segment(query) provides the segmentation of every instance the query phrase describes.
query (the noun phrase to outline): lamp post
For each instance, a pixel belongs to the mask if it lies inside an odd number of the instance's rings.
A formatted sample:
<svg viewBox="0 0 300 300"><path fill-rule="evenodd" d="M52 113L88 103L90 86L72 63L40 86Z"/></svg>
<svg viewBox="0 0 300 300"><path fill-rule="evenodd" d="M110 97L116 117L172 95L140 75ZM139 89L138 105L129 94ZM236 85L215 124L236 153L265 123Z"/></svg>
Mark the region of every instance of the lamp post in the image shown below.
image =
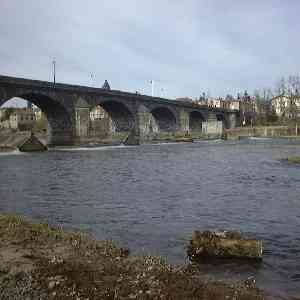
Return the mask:
<svg viewBox="0 0 300 300"><path fill-rule="evenodd" d="M150 80L151 86L151 96L154 97L154 80Z"/></svg>
<svg viewBox="0 0 300 300"><path fill-rule="evenodd" d="M94 78L95 78L93 73L90 74L91 82L91 86L94 87Z"/></svg>
<svg viewBox="0 0 300 300"><path fill-rule="evenodd" d="M56 62L55 57L52 62L53 66L53 82L55 86L56 83Z"/></svg>

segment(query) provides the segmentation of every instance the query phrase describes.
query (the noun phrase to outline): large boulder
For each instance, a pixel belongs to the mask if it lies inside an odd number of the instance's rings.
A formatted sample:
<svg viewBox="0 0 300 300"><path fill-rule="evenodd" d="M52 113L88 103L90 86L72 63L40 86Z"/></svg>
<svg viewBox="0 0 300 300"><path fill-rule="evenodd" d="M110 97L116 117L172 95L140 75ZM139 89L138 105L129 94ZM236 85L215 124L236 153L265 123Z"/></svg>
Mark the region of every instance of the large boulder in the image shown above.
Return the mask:
<svg viewBox="0 0 300 300"><path fill-rule="evenodd" d="M227 258L252 259L261 260L263 250L262 241L254 239L248 239L242 238L242 236L239 232L231 231L205 231L201 232L199 231L195 231L189 244L187 248L187 254L191 260L198 260L202 258Z"/></svg>

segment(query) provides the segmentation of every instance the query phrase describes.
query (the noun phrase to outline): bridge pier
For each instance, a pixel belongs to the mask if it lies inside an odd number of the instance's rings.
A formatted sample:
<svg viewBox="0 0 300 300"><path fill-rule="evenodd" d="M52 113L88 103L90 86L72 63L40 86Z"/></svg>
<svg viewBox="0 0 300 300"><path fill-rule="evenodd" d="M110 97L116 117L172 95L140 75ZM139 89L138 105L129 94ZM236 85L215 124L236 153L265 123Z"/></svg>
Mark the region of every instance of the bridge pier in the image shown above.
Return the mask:
<svg viewBox="0 0 300 300"><path fill-rule="evenodd" d="M187 134L185 133L190 132L190 116L188 112L184 109L180 109L179 112L179 125L178 132L183 134Z"/></svg>
<svg viewBox="0 0 300 300"><path fill-rule="evenodd" d="M74 137L72 132L64 132L60 130L58 131L51 129L50 132L50 138L48 144L50 146L64 146L73 145L74 143Z"/></svg>
<svg viewBox="0 0 300 300"><path fill-rule="evenodd" d="M218 120L216 114L212 113L208 113L207 118L205 122L203 122L202 129L203 134L207 136L221 136L223 132L224 126L224 125L223 121Z"/></svg>
<svg viewBox="0 0 300 300"><path fill-rule="evenodd" d="M236 113L227 113L227 117L226 118L228 127L227 125L228 130L229 129L235 128L235 127L239 126L240 121L239 118L238 114Z"/></svg>
<svg viewBox="0 0 300 300"><path fill-rule="evenodd" d="M154 118L150 112L144 105L140 105L136 104L138 108L137 109L135 125L135 129L136 133L139 137L141 143L151 140L153 137L153 135L159 131L158 126Z"/></svg>
<svg viewBox="0 0 300 300"><path fill-rule="evenodd" d="M83 140L89 136L90 116L90 109L88 108L80 107L82 108L77 107L76 109L75 107L75 135L76 139L81 140Z"/></svg>

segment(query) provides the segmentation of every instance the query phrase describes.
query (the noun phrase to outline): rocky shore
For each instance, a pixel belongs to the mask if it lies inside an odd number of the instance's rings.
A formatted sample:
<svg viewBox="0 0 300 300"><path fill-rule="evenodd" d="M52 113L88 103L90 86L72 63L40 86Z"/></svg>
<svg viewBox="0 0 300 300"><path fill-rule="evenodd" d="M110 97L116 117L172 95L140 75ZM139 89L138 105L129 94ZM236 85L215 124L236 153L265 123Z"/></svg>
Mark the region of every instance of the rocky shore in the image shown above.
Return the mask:
<svg viewBox="0 0 300 300"><path fill-rule="evenodd" d="M65 231L61 228L53 228L45 224L36 224L18 216L0 214L0 299L105 299L201 299L212 300L225 299L256 300L269 299L255 285L253 281L236 284L229 284L219 281L211 281L199 273L198 269L190 265L175 266L167 263L160 257L143 256L130 256L128 250L119 247L110 241L98 241L83 233Z"/></svg>

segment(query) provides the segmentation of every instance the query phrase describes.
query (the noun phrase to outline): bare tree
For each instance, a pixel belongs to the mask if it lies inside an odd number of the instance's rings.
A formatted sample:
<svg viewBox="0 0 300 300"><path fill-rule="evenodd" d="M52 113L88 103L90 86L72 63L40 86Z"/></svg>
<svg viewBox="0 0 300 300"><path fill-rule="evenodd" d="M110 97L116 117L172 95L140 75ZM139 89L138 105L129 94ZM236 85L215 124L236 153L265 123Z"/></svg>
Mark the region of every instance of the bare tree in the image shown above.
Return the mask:
<svg viewBox="0 0 300 300"><path fill-rule="evenodd" d="M287 84L287 92L289 96L295 95L298 89L299 91L300 89L300 76L298 75L291 75L288 77Z"/></svg>
<svg viewBox="0 0 300 300"><path fill-rule="evenodd" d="M279 103L280 109L283 113L282 114L283 117L285 117L293 119L297 118L298 112L297 103L299 100L300 94L299 96L300 86L300 76L298 75L289 75L286 80L283 76L277 83L276 83L274 91L275 91L275 95L279 96Z"/></svg>
<svg viewBox="0 0 300 300"><path fill-rule="evenodd" d="M276 96L283 95L285 95L287 90L286 81L284 77L283 77L276 83L274 92Z"/></svg>

